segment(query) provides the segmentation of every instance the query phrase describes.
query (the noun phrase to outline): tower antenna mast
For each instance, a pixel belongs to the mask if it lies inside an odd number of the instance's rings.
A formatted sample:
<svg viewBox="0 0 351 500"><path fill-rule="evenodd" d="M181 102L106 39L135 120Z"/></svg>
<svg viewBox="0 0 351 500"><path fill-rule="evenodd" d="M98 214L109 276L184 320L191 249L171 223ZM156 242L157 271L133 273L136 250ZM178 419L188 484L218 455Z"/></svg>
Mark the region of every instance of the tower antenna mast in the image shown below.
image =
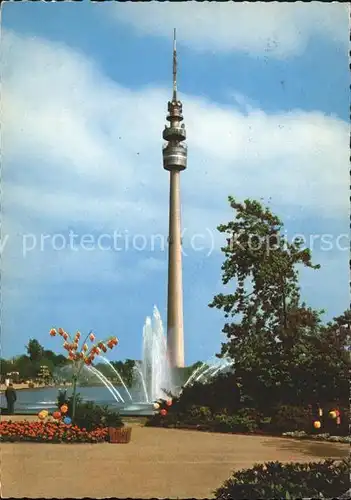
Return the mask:
<svg viewBox="0 0 351 500"><path fill-rule="evenodd" d="M173 101L177 101L177 61L176 42L176 28L174 28L173 43Z"/></svg>

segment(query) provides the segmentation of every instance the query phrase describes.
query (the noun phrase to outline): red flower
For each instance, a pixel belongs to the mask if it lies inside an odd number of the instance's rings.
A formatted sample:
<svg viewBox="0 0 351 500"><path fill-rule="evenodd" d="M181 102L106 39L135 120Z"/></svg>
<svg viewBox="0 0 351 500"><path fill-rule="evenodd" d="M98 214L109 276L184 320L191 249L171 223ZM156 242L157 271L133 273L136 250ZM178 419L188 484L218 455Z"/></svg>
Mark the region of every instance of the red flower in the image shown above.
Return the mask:
<svg viewBox="0 0 351 500"><path fill-rule="evenodd" d="M50 335L52 336L56 336L57 332L56 333L56 329L52 328L50 331Z"/></svg>
<svg viewBox="0 0 351 500"><path fill-rule="evenodd" d="M167 410L165 409L161 409L160 414L163 416L167 415Z"/></svg>

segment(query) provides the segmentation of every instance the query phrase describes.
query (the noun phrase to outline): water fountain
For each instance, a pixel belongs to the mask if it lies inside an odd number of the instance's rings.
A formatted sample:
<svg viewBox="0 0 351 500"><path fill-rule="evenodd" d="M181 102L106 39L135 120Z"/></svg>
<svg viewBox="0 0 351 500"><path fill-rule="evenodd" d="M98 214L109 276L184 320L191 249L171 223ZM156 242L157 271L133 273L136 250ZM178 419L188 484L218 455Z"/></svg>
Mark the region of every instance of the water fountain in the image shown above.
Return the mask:
<svg viewBox="0 0 351 500"><path fill-rule="evenodd" d="M212 378L220 372L229 371L233 365L234 361L224 358L220 358L215 360L211 360L208 362L204 363L194 371L185 383L183 387L185 387L199 381L206 383Z"/></svg>
<svg viewBox="0 0 351 500"><path fill-rule="evenodd" d="M94 366L85 366L81 374L81 385L79 392L84 400L94 400L101 404L107 404L118 408L121 413L128 414L149 414L153 412L153 403L160 398L167 399L167 391L175 395L183 391L181 387L176 388L167 356L167 344L161 317L158 309L154 305L152 317L147 317L143 328L142 347L142 360L136 363L134 369L134 385L129 390L120 374L107 358L102 355L96 356L97 363L105 363L110 369L112 374L120 381L116 388L109 378ZM181 382L184 388L196 382L205 383L220 372L231 369L232 362L225 359L213 359L204 363L193 372L185 383ZM41 401L36 401L32 409L37 409L42 407L47 408L55 403L56 393L54 397L50 392L50 396L42 393ZM57 378L68 383L72 378L72 366L67 366L60 369ZM108 391L109 396L106 397L106 391L99 390L91 382L98 379ZM23 401L24 405L30 410L29 402ZM52 388L47 391L55 391Z"/></svg>
<svg viewBox="0 0 351 500"><path fill-rule="evenodd" d="M166 398L167 396L164 391L168 391L172 392L174 385L172 382L172 375L167 355L167 345L161 317L159 312L156 306L154 306L152 318L147 317L143 330L143 353L141 366L139 372L143 380L143 385L146 389L146 393L148 402L153 402L161 397Z"/></svg>

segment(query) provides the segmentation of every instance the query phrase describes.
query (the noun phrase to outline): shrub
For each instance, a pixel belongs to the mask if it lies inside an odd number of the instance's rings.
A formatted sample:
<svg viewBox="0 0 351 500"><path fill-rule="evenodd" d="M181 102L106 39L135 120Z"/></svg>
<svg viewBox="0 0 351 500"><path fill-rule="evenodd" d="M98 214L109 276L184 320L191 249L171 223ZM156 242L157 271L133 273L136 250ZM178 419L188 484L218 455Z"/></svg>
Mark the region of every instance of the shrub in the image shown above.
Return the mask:
<svg viewBox="0 0 351 500"><path fill-rule="evenodd" d="M198 406L194 405L189 408L189 410L184 414L184 418L187 423L194 424L205 424L209 423L213 421L213 417L210 408L209 408L205 406Z"/></svg>
<svg viewBox="0 0 351 500"><path fill-rule="evenodd" d="M229 416L224 414L218 414L214 416L214 429L222 432L241 433L250 433L254 432L258 429L258 425L254 418L251 417L242 412L241 415L239 412L238 414Z"/></svg>
<svg viewBox="0 0 351 500"><path fill-rule="evenodd" d="M206 383L197 382L184 388L180 396L174 402L174 410L184 414L193 406L204 407L208 407L212 413L222 413L225 411L232 414L240 408L240 390L237 384L235 375L231 374L219 374Z"/></svg>
<svg viewBox="0 0 351 500"><path fill-rule="evenodd" d="M62 422L45 422L39 421L35 422L23 421L11 422L13 421L4 421L0 423L0 442L21 442L25 441L36 442L42 442L59 443L63 442L72 443L94 443L106 441L108 436L108 429L102 427L89 431L84 428L82 429L75 425L71 424L67 425Z"/></svg>
<svg viewBox="0 0 351 500"><path fill-rule="evenodd" d="M124 426L124 424L119 413L107 410L103 416L102 419L103 424L107 427L120 428Z"/></svg>
<svg viewBox="0 0 351 500"><path fill-rule="evenodd" d="M280 407L279 407L273 412L268 430L274 434L280 434L289 431L304 431L310 433L313 431L313 419L310 411L305 408L285 405Z"/></svg>
<svg viewBox="0 0 351 500"><path fill-rule="evenodd" d="M88 432L98 428L109 427L114 427L118 428L124 425L120 416L119 413L110 411L107 406L100 406L90 401L86 402L83 402L79 394L76 394L76 404L75 415L73 423L79 427L87 429ZM63 404L67 404L68 408L67 415L72 418L73 412L73 396L67 398L67 394L66 391L60 391L58 395L58 407L60 408Z"/></svg>
<svg viewBox="0 0 351 500"><path fill-rule="evenodd" d="M89 431L92 431L94 429L104 427L104 418L108 412L107 407L101 407L97 405L92 402L85 402L83 403L79 401L76 405L75 415L73 423L81 428L85 428ZM72 398L70 398L68 402L68 410L67 414L72 418L73 405L72 404Z"/></svg>
<svg viewBox="0 0 351 500"><path fill-rule="evenodd" d="M270 462L260 465L256 465L252 468L236 472L223 485L214 492L217 499L224 500L243 498L250 500L259 498L263 499L278 498L288 499L293 498L301 498L322 497L327 498L341 496L349 487L349 471L351 463L349 458L339 463L332 460L327 460L323 462L301 463L295 463L283 464L279 462Z"/></svg>
<svg viewBox="0 0 351 500"><path fill-rule="evenodd" d="M237 411L235 415L230 415L226 410L222 413L213 414L210 407L193 405L183 413L171 411L164 417L158 413L149 418L146 424L148 426L175 427L184 427L196 425L200 430L209 430L218 432L239 433L252 433L259 429L262 423L263 415L253 409L244 409Z"/></svg>
<svg viewBox="0 0 351 500"><path fill-rule="evenodd" d="M350 412L348 408L340 407L336 404L331 403L324 406L323 409L323 416L321 420L322 426L322 431L331 435L336 436L348 436L349 432ZM341 420L340 425L337 426L336 419L332 419L329 415L330 411L335 409L337 407L340 411Z"/></svg>
<svg viewBox="0 0 351 500"><path fill-rule="evenodd" d="M63 405L68 403L67 390L59 390L57 398L57 405L59 409L62 405Z"/></svg>

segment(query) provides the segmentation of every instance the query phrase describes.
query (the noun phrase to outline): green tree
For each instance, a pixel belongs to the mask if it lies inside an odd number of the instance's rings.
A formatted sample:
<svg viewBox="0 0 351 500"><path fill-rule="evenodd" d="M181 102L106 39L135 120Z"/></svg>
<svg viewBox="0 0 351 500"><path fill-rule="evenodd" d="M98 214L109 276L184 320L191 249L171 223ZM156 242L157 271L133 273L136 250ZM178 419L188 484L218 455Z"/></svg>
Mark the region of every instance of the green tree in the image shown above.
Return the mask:
<svg viewBox="0 0 351 500"><path fill-rule="evenodd" d="M130 359L126 359L124 363L124 381L128 387L132 387L134 380L134 374L135 360Z"/></svg>
<svg viewBox="0 0 351 500"><path fill-rule="evenodd" d="M43 346L41 345L37 339L30 339L27 346L26 345L27 352L29 356L31 361L35 363L40 361L43 356L44 350Z"/></svg>
<svg viewBox="0 0 351 500"><path fill-rule="evenodd" d="M25 380L33 378L36 376L36 368L32 362L29 356L25 355L21 355L16 358L14 364L14 369L18 371L20 375L20 378Z"/></svg>
<svg viewBox="0 0 351 500"><path fill-rule="evenodd" d="M326 397L326 393L337 385L337 372L342 354L346 352L341 347L337 353L331 354L330 338L335 334L336 323L322 327L320 316L323 311L315 311L300 301L299 268L304 267L318 269L319 265L312 265L310 249L303 249L301 240L289 241L282 235L283 223L276 215L256 201L245 200L243 205L230 196L229 201L234 211L234 219L227 224L219 226L218 230L228 236L226 245L222 249L225 255L225 260L222 266L224 285L229 289L229 293L216 295L209 306L223 310L226 318L230 318L223 328L228 340L222 344L221 356L229 356L235 360L235 370L243 397L247 404L265 407L284 401L291 404L305 403L307 399ZM309 381L304 386L303 381L307 368ZM330 363L333 363L334 381L330 371ZM347 320L342 316L339 323Z"/></svg>
<svg viewBox="0 0 351 500"><path fill-rule="evenodd" d="M294 369L299 371L296 375L296 382L297 390L302 393L309 391L313 396L314 402L326 402L337 401L344 407L348 406L349 394L349 381L350 359L349 350L350 342L351 320L351 311L347 310L340 316L335 318L325 326L322 326L316 334L312 336L306 336L303 340L303 356L300 356L299 363Z"/></svg>
<svg viewBox="0 0 351 500"><path fill-rule="evenodd" d="M127 387L131 387L133 385L135 360L127 359L124 362L120 361L112 361L111 363L113 366L115 368L122 378ZM113 373L114 377L115 379L115 375ZM110 373L111 375L111 371L110 369Z"/></svg>
<svg viewBox="0 0 351 500"><path fill-rule="evenodd" d="M54 367L58 367L66 365L69 362L65 356L61 354L57 354L50 350L44 350L43 353L43 357L50 361L53 365Z"/></svg>
<svg viewBox="0 0 351 500"><path fill-rule="evenodd" d="M0 366L1 380L3 381L6 377L7 373L13 371L13 364L9 361L5 359L1 358L0 361Z"/></svg>
<svg viewBox="0 0 351 500"><path fill-rule="evenodd" d="M315 328L319 321L319 314L299 304L300 296L298 282L298 265L316 269L321 266L312 264L309 249L302 249L302 241L297 239L290 243L282 234L283 222L266 207L265 208L257 201L245 200L243 204L239 203L233 198L229 197L230 206L234 211L234 219L227 224L218 226L219 231L228 235L226 246L222 248L225 258L222 268L223 273L222 280L224 285L236 283L235 293L221 294L215 296L210 306L224 310L226 319L237 317L237 321L225 324L223 331L230 341L223 345L222 354L228 354L235 358L246 350L252 339L260 345L279 342L289 349L294 343L299 333L306 327Z"/></svg>

